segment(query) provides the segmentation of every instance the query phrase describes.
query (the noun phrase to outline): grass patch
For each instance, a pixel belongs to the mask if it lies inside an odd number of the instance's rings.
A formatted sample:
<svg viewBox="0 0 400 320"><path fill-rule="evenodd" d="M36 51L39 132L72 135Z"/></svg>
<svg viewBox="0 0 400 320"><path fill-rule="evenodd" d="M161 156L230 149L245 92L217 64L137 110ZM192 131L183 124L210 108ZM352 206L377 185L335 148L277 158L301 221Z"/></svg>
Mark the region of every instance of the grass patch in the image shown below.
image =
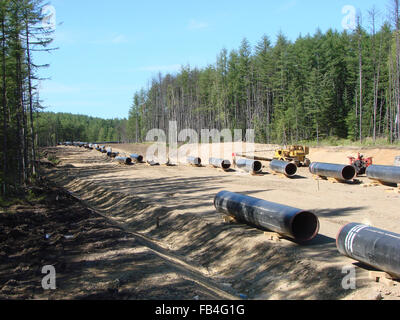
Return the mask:
<svg viewBox="0 0 400 320"><path fill-rule="evenodd" d="M61 161L53 154L49 154L47 158L53 165L58 166L56 165L60 164Z"/></svg>

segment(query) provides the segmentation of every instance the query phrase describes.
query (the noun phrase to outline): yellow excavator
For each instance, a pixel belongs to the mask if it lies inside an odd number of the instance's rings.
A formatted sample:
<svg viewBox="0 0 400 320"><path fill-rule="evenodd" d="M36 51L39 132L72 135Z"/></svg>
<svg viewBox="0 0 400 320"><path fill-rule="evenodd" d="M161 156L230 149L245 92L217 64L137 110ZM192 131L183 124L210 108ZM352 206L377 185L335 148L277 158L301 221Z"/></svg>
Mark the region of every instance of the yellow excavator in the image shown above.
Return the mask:
<svg viewBox="0 0 400 320"><path fill-rule="evenodd" d="M293 146L287 146L286 149L279 149L275 151L275 154L274 159L279 160L296 163L295 164L299 167L303 166L308 168L311 163L311 162L307 157L309 154L309 147L305 146L291 145Z"/></svg>
<svg viewBox="0 0 400 320"><path fill-rule="evenodd" d="M249 156L244 154L234 153L232 157L241 157L248 158L254 160L272 162L270 161L277 160L291 162L295 163L298 167L310 167L311 161L307 157L309 154L309 147L305 146L292 145L287 147L283 149L279 149L275 150L275 154L273 159L264 157L254 156ZM273 151L272 149L267 151Z"/></svg>

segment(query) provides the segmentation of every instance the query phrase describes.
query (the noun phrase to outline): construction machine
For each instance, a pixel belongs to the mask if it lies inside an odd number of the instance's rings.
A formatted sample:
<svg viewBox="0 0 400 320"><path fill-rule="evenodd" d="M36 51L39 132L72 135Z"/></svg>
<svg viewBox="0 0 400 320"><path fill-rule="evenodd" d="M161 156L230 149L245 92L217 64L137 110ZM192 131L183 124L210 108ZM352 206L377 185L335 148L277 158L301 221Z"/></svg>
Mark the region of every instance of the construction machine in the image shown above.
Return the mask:
<svg viewBox="0 0 400 320"><path fill-rule="evenodd" d="M356 168L357 176L364 175L366 172L367 168L373 164L373 158L371 157L366 158L363 154L358 153L357 158L351 156L347 158L350 160L350 165L351 165Z"/></svg>
<svg viewBox="0 0 400 320"><path fill-rule="evenodd" d="M288 162L292 162L294 163L299 167L303 166L308 168L311 163L311 162L307 157L308 154L309 156L309 147L305 146L291 145L293 146L287 146L286 149L279 149L275 151L275 154L274 159Z"/></svg>

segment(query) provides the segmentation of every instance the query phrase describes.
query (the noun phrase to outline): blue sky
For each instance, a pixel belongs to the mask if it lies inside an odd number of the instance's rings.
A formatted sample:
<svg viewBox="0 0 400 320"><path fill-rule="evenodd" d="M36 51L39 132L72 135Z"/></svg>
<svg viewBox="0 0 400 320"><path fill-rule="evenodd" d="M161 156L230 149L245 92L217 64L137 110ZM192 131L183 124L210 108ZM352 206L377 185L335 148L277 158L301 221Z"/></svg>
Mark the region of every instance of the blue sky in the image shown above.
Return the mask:
<svg viewBox="0 0 400 320"><path fill-rule="evenodd" d="M342 13L343 6L350 5L362 12L364 25L368 25L367 12L374 4L381 13L381 20L387 17L388 0L286 0L282 1L264 0L239 1L235 0L203 0L199 1L187 0L150 0L146 1L128 0L54 0L50 3L55 8L57 25L54 37L58 50L44 56L36 56L36 62L51 63L50 69L41 72L41 77L50 77L51 80L42 81L40 85L41 98L48 111L83 114L105 118L120 118L127 117L134 92L147 86L152 77L158 73L175 72L183 65L202 67L214 63L219 52L224 48L230 50L238 48L244 36L255 46L265 33L274 42L280 29L290 40L294 40L300 35L313 34L319 27L323 32L330 28L343 31L342 22L346 15Z"/></svg>

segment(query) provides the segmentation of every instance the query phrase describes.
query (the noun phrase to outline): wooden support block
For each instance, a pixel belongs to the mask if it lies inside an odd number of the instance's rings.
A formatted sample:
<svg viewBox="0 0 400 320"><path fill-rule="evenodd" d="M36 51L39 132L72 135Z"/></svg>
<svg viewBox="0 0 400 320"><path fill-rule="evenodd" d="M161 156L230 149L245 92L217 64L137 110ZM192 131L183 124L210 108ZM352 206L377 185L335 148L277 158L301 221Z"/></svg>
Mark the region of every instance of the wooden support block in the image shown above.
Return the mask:
<svg viewBox="0 0 400 320"><path fill-rule="evenodd" d="M267 240L276 242L280 242L283 237L279 234L274 232L264 232L264 234L267 238Z"/></svg>
<svg viewBox="0 0 400 320"><path fill-rule="evenodd" d="M398 283L398 279L393 278L391 275L385 272L381 271L369 271L369 278L376 282L382 283L389 286L396 286Z"/></svg>
<svg viewBox="0 0 400 320"><path fill-rule="evenodd" d="M223 215L223 217L222 217L225 223L237 223L237 221L234 217L227 215Z"/></svg>

